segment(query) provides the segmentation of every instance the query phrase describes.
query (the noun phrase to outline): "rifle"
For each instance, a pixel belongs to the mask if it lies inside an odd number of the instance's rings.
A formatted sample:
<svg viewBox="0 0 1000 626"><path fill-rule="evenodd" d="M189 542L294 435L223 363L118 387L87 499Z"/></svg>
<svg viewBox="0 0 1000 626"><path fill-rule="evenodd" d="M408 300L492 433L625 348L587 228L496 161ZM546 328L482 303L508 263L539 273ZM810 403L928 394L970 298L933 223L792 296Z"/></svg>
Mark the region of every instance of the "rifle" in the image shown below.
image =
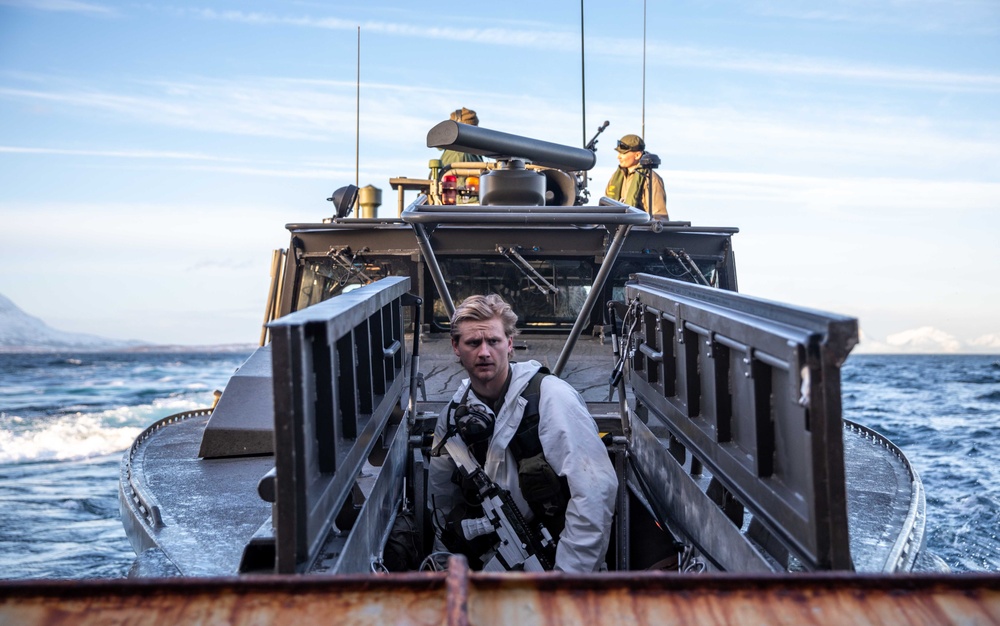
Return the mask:
<svg viewBox="0 0 1000 626"><path fill-rule="evenodd" d="M605 121L598 129L594 136L590 140L585 146L585 149L588 149L596 153L597 148L596 145L598 140L598 136L609 126L609 121Z"/></svg>
<svg viewBox="0 0 1000 626"><path fill-rule="evenodd" d="M495 532L499 541L483 559L484 563L483 571L501 572L514 570L533 571L551 570L554 566L555 543L547 529L542 524L529 525L522 515L509 491L502 488L488 477L460 437L450 436L443 445L466 479L470 480L482 499L483 517L462 521L462 530L467 540Z"/></svg>

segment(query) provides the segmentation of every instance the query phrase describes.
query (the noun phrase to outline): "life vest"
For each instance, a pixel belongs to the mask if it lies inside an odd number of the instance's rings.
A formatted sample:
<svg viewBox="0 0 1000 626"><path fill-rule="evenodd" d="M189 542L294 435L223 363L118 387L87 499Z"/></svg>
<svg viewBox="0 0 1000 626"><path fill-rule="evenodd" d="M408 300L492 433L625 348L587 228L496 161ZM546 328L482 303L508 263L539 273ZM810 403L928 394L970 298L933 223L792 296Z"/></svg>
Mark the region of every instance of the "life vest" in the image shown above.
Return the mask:
<svg viewBox="0 0 1000 626"><path fill-rule="evenodd" d="M618 200L625 204L648 211L643 202L643 192L647 180L646 171L642 168L638 168L631 174L619 166L614 172L608 184L605 192L608 197ZM628 186L623 188L627 180Z"/></svg>

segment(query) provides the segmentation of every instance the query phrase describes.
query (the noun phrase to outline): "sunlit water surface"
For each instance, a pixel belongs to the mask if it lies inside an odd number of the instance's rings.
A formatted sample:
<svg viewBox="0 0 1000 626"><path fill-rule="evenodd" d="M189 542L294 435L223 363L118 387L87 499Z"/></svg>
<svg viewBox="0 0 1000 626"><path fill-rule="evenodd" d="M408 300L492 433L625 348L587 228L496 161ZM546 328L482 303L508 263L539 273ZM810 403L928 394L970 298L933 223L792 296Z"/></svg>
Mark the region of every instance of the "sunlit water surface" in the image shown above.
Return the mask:
<svg viewBox="0 0 1000 626"><path fill-rule="evenodd" d="M111 578L125 576L134 557L119 520L117 494L120 459L136 435L155 420L177 412L211 405L213 391L221 388L248 353L117 354L0 355L0 578ZM885 434L904 451L924 482L928 502L927 545L955 571L1000 571L1000 356L851 356L842 372L844 416Z"/></svg>

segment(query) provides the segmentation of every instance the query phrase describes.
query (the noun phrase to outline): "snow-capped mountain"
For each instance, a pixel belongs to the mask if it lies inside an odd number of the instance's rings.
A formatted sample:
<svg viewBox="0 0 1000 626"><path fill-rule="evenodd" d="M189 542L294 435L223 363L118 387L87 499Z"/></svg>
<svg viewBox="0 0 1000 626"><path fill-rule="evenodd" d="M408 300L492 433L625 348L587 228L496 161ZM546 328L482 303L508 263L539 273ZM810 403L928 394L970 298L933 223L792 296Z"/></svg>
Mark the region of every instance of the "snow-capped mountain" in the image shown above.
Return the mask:
<svg viewBox="0 0 1000 626"><path fill-rule="evenodd" d="M853 352L859 354L993 354L1000 353L1000 333L984 335L972 341L963 341L949 333L930 326L924 326L888 335L883 341L867 336L862 330L859 344Z"/></svg>
<svg viewBox="0 0 1000 626"><path fill-rule="evenodd" d="M49 326L42 320L26 313L18 307L8 298L0 294L0 351L8 351L25 350L29 351L60 350L109 350L126 348L142 345L143 342L114 340L93 335L60 331Z"/></svg>

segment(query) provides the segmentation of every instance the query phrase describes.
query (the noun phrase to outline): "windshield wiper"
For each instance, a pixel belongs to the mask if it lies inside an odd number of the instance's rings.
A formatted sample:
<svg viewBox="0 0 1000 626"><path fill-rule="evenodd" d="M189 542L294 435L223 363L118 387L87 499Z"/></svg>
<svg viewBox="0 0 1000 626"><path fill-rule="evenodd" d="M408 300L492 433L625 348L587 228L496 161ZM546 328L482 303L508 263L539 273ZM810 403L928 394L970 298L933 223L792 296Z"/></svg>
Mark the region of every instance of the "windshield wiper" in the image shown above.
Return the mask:
<svg viewBox="0 0 1000 626"><path fill-rule="evenodd" d="M335 249L331 248L328 255L333 261L346 270L346 275L339 280L339 284L343 286L354 276L358 276L365 285L369 284L374 281L362 269L364 266L363 262L358 264L358 258L364 253L370 251L369 247L364 247L356 253L352 255L350 247L346 246L339 249Z"/></svg>
<svg viewBox="0 0 1000 626"><path fill-rule="evenodd" d="M512 247L505 247L498 245L496 250L522 272L527 279L544 295L557 293L556 287L548 281L525 259Z"/></svg>
<svg viewBox="0 0 1000 626"><path fill-rule="evenodd" d="M712 286L706 278L697 265L684 249L679 249L679 252L673 249L668 248L664 250L677 260L681 267L691 275L695 282L707 286Z"/></svg>

